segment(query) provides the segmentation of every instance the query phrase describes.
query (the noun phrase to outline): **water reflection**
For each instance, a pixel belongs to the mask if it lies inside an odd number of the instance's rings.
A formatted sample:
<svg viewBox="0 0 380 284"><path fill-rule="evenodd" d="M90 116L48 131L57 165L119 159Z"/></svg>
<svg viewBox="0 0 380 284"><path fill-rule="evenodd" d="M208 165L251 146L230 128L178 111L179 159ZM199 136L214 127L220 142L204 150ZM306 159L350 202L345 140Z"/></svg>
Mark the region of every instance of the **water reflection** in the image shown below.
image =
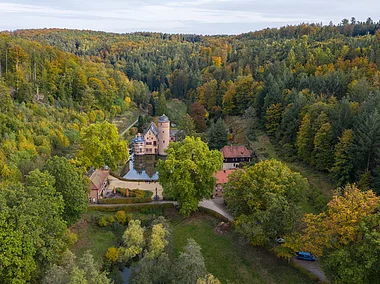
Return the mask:
<svg viewBox="0 0 380 284"><path fill-rule="evenodd" d="M164 158L153 155L143 155L141 156L132 154L130 159L123 168L120 175L124 178L130 180L158 180L157 166L158 160L163 159Z"/></svg>

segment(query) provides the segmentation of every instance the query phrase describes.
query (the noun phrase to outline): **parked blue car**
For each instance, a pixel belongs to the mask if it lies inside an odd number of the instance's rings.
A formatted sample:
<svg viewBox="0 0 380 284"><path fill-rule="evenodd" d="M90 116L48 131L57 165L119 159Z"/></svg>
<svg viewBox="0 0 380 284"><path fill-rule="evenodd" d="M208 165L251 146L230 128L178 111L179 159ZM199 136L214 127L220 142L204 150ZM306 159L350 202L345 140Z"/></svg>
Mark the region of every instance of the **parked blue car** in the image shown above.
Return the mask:
<svg viewBox="0 0 380 284"><path fill-rule="evenodd" d="M314 256L309 252L297 252L296 255L297 253L297 258L301 260L314 261L316 260L316 257Z"/></svg>

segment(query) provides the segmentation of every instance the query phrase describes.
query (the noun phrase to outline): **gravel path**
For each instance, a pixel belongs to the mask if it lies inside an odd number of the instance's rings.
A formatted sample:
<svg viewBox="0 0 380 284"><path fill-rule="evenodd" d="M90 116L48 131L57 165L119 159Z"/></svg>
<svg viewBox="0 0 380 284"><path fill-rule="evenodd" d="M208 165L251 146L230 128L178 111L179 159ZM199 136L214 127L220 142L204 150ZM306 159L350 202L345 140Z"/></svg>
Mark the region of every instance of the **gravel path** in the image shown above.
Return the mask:
<svg viewBox="0 0 380 284"><path fill-rule="evenodd" d="M157 189L157 193L160 198L162 198L162 186L157 182L134 181L124 181L110 175L108 179L109 183L107 192L108 191L113 191L113 189L118 187L123 188L135 189L146 190L153 192L153 197L156 193L156 187Z"/></svg>

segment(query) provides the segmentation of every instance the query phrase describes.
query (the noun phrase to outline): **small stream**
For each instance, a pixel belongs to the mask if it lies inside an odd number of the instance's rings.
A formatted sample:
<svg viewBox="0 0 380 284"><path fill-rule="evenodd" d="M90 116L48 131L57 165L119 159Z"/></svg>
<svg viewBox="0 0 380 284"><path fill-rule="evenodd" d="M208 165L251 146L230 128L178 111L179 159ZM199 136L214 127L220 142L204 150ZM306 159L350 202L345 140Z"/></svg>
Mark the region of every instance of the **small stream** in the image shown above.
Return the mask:
<svg viewBox="0 0 380 284"><path fill-rule="evenodd" d="M129 283L129 279L131 274L131 269L127 267L125 267L120 273L123 280L123 282L124 284L128 284Z"/></svg>

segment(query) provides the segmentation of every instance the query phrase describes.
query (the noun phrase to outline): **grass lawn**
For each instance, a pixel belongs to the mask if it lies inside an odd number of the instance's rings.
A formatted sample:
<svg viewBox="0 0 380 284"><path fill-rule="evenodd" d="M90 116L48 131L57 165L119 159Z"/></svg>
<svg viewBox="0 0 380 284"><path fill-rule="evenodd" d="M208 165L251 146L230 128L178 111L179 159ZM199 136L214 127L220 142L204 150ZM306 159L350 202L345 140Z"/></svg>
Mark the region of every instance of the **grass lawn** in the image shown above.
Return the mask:
<svg viewBox="0 0 380 284"><path fill-rule="evenodd" d="M87 211L79 221L70 228L71 231L77 234L78 238L78 242L70 247L68 248L79 258L83 255L85 251L90 250L93 255L95 260L99 264L103 264L103 259L109 247L118 247L122 235L127 226L121 226L118 228L122 231L116 231L113 227L109 225L106 227L100 227L97 223L98 219L103 216L115 216L115 212L105 212ZM151 214L143 214L139 212L129 212L126 214L132 214L134 219L142 220L142 223L155 217Z"/></svg>
<svg viewBox="0 0 380 284"><path fill-rule="evenodd" d="M179 124L179 123L186 113L187 111L187 107L185 103L177 99L173 99L168 101L167 102L168 113L166 114L172 122Z"/></svg>
<svg viewBox="0 0 380 284"><path fill-rule="evenodd" d="M214 232L214 228L220 221L216 218L203 213L196 213L184 220L175 208L165 210L164 215L171 221L173 232L174 248L176 255L180 252L186 244L188 238L192 238L201 246L206 265L208 271L216 276L223 283L248 284L259 283L313 283L297 270L284 262L279 260L269 252L262 248L249 245L242 241L240 236L231 228L221 235ZM90 249L96 262L101 266L105 254L109 247L118 246L118 238L110 226L103 228L98 226L96 221L99 216L110 215L114 215L114 212L100 213L102 212L88 212L70 229L78 235L78 242L70 247L70 250L80 258L86 250ZM137 213L133 211L134 219L152 219L153 215Z"/></svg>
<svg viewBox="0 0 380 284"><path fill-rule="evenodd" d="M237 233L232 229L222 235L215 234L214 229L220 220L202 213L196 213L182 222L178 222L178 218L174 218L173 226L174 244L175 251L179 253L186 244L188 238L192 238L201 246L206 265L208 271L216 276L223 283L249 284L258 283L314 283L294 268L279 260L273 255L264 249L259 247L254 247L245 243Z"/></svg>
<svg viewBox="0 0 380 284"><path fill-rule="evenodd" d="M84 215L76 224L72 226L71 231L76 233L78 236L78 242L70 247L70 250L79 258L83 255L85 251L90 250L94 257L95 261L101 264L106 253L109 247L116 246L117 244L117 238L115 234L107 227L103 228L98 226L94 221L94 213L92 212ZM109 215L109 213L103 213ZM110 214L114 216L114 213Z"/></svg>

